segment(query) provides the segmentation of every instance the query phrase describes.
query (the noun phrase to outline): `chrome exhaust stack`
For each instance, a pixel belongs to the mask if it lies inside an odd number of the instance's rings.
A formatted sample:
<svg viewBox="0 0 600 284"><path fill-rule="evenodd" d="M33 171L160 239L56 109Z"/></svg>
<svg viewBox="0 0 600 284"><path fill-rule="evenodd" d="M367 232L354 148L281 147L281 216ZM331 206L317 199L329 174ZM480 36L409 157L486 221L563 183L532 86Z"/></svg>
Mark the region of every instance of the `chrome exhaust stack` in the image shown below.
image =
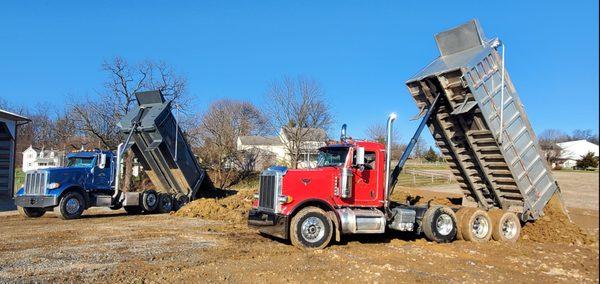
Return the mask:
<svg viewBox="0 0 600 284"><path fill-rule="evenodd" d="M343 124L341 128L340 139L341 142L345 141L348 137L347 136L347 124Z"/></svg>
<svg viewBox="0 0 600 284"><path fill-rule="evenodd" d="M387 129L386 152L386 160L385 177L384 200L384 206L387 212L389 204L390 184L390 177L391 157L392 135L392 131L393 123L397 117L396 113L391 113L388 118L387 123Z"/></svg>

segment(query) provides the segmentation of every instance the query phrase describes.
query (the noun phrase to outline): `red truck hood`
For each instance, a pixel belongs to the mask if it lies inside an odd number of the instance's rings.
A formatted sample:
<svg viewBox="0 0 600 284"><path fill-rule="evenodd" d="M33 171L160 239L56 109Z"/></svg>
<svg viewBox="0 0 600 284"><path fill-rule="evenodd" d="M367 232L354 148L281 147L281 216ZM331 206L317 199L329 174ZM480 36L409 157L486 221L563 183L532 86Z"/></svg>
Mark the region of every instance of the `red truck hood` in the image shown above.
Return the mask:
<svg viewBox="0 0 600 284"><path fill-rule="evenodd" d="M335 179L340 173L340 169L336 167L321 167L323 168L307 169L293 169L287 171L283 178L282 193L285 194L292 194L298 191L302 191L302 193L308 193L307 190L322 190L329 189L333 190Z"/></svg>

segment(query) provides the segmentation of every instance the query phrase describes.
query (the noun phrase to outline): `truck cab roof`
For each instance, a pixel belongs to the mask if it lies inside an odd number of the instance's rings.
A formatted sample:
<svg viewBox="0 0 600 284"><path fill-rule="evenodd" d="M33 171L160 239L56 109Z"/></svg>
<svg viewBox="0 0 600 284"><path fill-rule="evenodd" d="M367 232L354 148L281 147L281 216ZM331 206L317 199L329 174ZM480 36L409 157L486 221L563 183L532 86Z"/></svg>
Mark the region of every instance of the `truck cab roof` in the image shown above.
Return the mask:
<svg viewBox="0 0 600 284"><path fill-rule="evenodd" d="M333 143L323 147L321 148L340 147L362 147L366 149L373 150L383 150L385 149L385 145L381 143L373 141L361 140L356 140L348 139L348 140L340 142L340 141L333 142Z"/></svg>
<svg viewBox="0 0 600 284"><path fill-rule="evenodd" d="M93 150L91 151L80 151L72 152L67 154L67 158L74 157L93 157L99 154L103 154L112 155L114 154L110 151L102 150Z"/></svg>

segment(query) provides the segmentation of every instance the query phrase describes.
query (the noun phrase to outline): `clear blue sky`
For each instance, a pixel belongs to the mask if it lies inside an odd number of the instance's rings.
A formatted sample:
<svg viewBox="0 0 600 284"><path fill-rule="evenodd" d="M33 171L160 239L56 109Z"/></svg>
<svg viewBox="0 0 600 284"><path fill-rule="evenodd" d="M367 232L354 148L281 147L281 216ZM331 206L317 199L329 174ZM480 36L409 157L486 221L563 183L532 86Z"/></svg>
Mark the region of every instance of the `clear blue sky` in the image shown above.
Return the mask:
<svg viewBox="0 0 600 284"><path fill-rule="evenodd" d="M212 101L224 97L262 103L268 83L284 75L302 75L315 77L324 87L336 121L331 133L336 133L339 125L348 123L351 136L362 137L368 125L385 120L387 114L393 111L399 114L398 124L404 141L408 140L417 123L407 121L417 110L403 82L439 55L432 35L473 18L478 18L488 37L499 36L507 45L507 67L520 94L534 128L538 133L547 128L557 128L569 132L576 128L588 128L598 132L598 1L445 1L435 2L381 1L239 1L94 1L1 1L0 6L0 96L13 104L51 103L58 106L70 96L81 97L100 89L105 75L100 70L101 62L118 55L132 61L147 59L164 60L189 78L189 94L195 98L196 110L201 111Z"/></svg>

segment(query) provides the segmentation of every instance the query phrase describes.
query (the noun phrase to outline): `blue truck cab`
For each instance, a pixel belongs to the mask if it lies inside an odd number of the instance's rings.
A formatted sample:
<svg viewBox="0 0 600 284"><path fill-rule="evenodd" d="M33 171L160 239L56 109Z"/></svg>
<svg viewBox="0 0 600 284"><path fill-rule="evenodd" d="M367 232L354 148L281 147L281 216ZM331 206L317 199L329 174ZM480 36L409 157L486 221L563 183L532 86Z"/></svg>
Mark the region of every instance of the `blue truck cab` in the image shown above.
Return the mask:
<svg viewBox="0 0 600 284"><path fill-rule="evenodd" d="M69 153L66 158L66 166L58 168L49 168L26 172L25 182L15 195L15 203L22 214L29 217L40 217L47 211L58 209L62 218L67 219L78 218L86 208L103 204L112 205L112 196L114 192L116 156L110 151L93 150Z"/></svg>

